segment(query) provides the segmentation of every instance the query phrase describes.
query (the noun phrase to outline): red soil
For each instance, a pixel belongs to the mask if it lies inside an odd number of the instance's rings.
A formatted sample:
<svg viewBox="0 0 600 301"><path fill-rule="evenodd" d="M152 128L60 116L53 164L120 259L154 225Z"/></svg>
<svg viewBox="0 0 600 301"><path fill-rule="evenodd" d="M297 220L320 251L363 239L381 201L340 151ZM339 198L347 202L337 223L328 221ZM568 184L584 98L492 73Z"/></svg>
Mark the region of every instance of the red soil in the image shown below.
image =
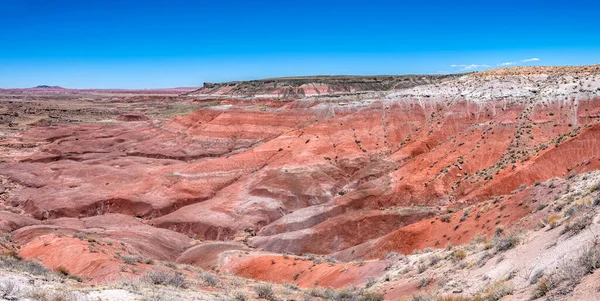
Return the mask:
<svg viewBox="0 0 600 301"><path fill-rule="evenodd" d="M28 151L13 152L0 165L0 173L16 185L2 205L11 212L0 213L0 225L4 231L12 231L24 257L39 258L53 268L63 265L71 272L96 282L123 276L114 246L102 245L103 252L89 252L88 242L71 237L78 233L123 244L138 256L193 264L207 269L226 270L245 277L281 282L296 280L304 288L317 284L336 287L363 282L366 276L380 275L380 263L369 263L362 267L351 264L318 264L272 255L250 254L239 259L232 255L253 246L276 252L333 254L340 259L382 258L388 251L412 252L416 249L466 243L477 235L490 235L498 225L527 225L526 217L546 198L532 197L541 187L532 187L535 182L600 168L600 99L565 103L557 101L534 105L506 100L491 100L481 103L460 100L434 101L403 99L392 101L376 101L365 107L345 107L326 102L256 100L252 102L229 100L231 107L203 108L184 117L155 121L126 118L108 123L33 128L10 138L11 143L34 146ZM198 240L247 242L250 247L235 243L199 243ZM440 219L449 207L455 210L447 224ZM465 207L472 206L469 216L460 223ZM530 188L511 196L523 183ZM73 254L84 251L80 259L69 261ZM491 199L502 194L506 196L494 204ZM570 132L572 137L558 137Z"/></svg>
<svg viewBox="0 0 600 301"><path fill-rule="evenodd" d="M369 277L380 277L385 271L385 264L382 262L369 262L364 264L352 263L330 263L328 262L316 263L310 260L293 257L286 258L278 255L253 255L240 258L235 254L229 257L229 262L222 268L239 276L271 282L284 284L285 283L294 283L300 287L307 288L318 286L326 287L339 288L351 286L358 286L364 284Z"/></svg>

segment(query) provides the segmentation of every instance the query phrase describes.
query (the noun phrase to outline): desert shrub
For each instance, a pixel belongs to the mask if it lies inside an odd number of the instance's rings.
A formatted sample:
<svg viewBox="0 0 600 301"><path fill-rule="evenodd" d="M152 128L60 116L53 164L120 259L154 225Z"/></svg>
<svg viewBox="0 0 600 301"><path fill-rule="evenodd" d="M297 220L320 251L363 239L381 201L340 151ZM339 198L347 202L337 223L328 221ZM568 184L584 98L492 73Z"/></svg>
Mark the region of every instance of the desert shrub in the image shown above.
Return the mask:
<svg viewBox="0 0 600 301"><path fill-rule="evenodd" d="M168 292L164 290L160 289L155 289L153 290L148 291L150 292L146 292L146 294L142 300L145 301L162 301L173 300L168 297Z"/></svg>
<svg viewBox="0 0 600 301"><path fill-rule="evenodd" d="M437 298L436 301L469 301L472 299L470 298L469 298L461 296L444 296Z"/></svg>
<svg viewBox="0 0 600 301"><path fill-rule="evenodd" d="M39 276L44 276L48 275L51 271L39 263L35 261L29 260L23 260L19 257L11 256L0 256L0 269L6 269L13 270Z"/></svg>
<svg viewBox="0 0 600 301"><path fill-rule="evenodd" d="M564 214L564 217L570 217L576 214L579 209L579 206L577 205L574 206L572 206L567 209Z"/></svg>
<svg viewBox="0 0 600 301"><path fill-rule="evenodd" d="M494 244L492 240L486 240L484 243L483 248L484 250L488 250L493 248L494 246Z"/></svg>
<svg viewBox="0 0 600 301"><path fill-rule="evenodd" d="M479 267L483 267L487 262L487 261L493 257L493 254L489 252L485 252L477 261L476 265Z"/></svg>
<svg viewBox="0 0 600 301"><path fill-rule="evenodd" d="M540 279L532 294L532 299L539 298L546 295L550 291L554 289L560 285L564 285L567 290L571 289L577 285L585 275L591 273L600 267L600 243L596 240L592 244L580 251L576 258L569 258L561 265L557 269L556 273L540 278Z"/></svg>
<svg viewBox="0 0 600 301"><path fill-rule="evenodd" d="M325 289L317 288L312 288L308 293L310 296L315 297L327 299L328 297L327 291Z"/></svg>
<svg viewBox="0 0 600 301"><path fill-rule="evenodd" d="M502 252L513 248L518 244L520 240L517 234L515 233L509 233L505 235L500 235L496 236L493 238L493 242L495 249L496 252Z"/></svg>
<svg viewBox="0 0 600 301"><path fill-rule="evenodd" d="M144 279L149 283L153 285L162 285L171 286L177 288L186 288L187 284L184 276L179 273L176 273L163 270L157 270L148 272L144 275Z"/></svg>
<svg viewBox="0 0 600 301"><path fill-rule="evenodd" d="M445 223L450 223L451 218L450 215L445 215L441 217L440 220Z"/></svg>
<svg viewBox="0 0 600 301"><path fill-rule="evenodd" d="M435 299L435 297L431 295L417 294L415 294L408 297L407 301L434 301Z"/></svg>
<svg viewBox="0 0 600 301"><path fill-rule="evenodd" d="M122 255L124 256L120 256L120 259L126 264L133 265L139 262L141 262L140 261L139 257L135 256L128 256Z"/></svg>
<svg viewBox="0 0 600 301"><path fill-rule="evenodd" d="M388 252L385 256L386 261L388 259L392 259L400 256L401 255L397 252Z"/></svg>
<svg viewBox="0 0 600 301"><path fill-rule="evenodd" d="M600 189L600 182L598 183L597 183L590 188L590 192L592 192L599 191Z"/></svg>
<svg viewBox="0 0 600 301"><path fill-rule="evenodd" d="M335 263L339 262L338 260L330 256L325 256L324 260L325 258L325 262L326 261L329 263Z"/></svg>
<svg viewBox="0 0 600 301"><path fill-rule="evenodd" d="M367 277L365 283L365 288L368 288L372 286L376 283L376 279L372 277Z"/></svg>
<svg viewBox="0 0 600 301"><path fill-rule="evenodd" d="M433 255L429 256L429 262L430 266L431 266L435 265L441 261L443 259L440 256L436 255Z"/></svg>
<svg viewBox="0 0 600 301"><path fill-rule="evenodd" d="M299 287L296 284L292 283L287 283L283 285L285 287L291 290L297 291L298 289L299 291Z"/></svg>
<svg viewBox="0 0 600 301"><path fill-rule="evenodd" d="M19 300L21 295L21 290L17 283L12 280L6 280L1 283L0 284L0 296L5 300Z"/></svg>
<svg viewBox="0 0 600 301"><path fill-rule="evenodd" d="M236 291L232 293L231 300L236 301L245 301L249 300L247 296L244 292L240 291Z"/></svg>
<svg viewBox="0 0 600 301"><path fill-rule="evenodd" d="M270 300L275 300L275 294L271 285L269 284L258 284L253 287L253 289L259 298Z"/></svg>
<svg viewBox="0 0 600 301"><path fill-rule="evenodd" d="M425 272L427 270L428 266L426 263L422 263L418 265L418 272L419 274Z"/></svg>
<svg viewBox="0 0 600 301"><path fill-rule="evenodd" d="M34 287L26 292L26 297L35 300L46 300L50 299L48 297L49 294L47 290L43 288L39 287Z"/></svg>
<svg viewBox="0 0 600 301"><path fill-rule="evenodd" d="M513 288L504 283L500 281L487 286L481 291L475 295L472 299L474 301L496 301L500 300L504 297L513 293Z"/></svg>
<svg viewBox="0 0 600 301"><path fill-rule="evenodd" d="M582 252L577 261L578 263L583 269L584 274L588 274L599 268L600 268L600 244L596 241Z"/></svg>
<svg viewBox="0 0 600 301"><path fill-rule="evenodd" d="M328 296L330 300L337 300L341 301L352 300L356 300L358 296L357 297L358 293L351 289L347 288L337 292L330 290L328 292Z"/></svg>
<svg viewBox="0 0 600 301"><path fill-rule="evenodd" d="M76 238L82 240L87 240L88 238L86 233L80 232L76 232L78 233L73 234L73 238Z"/></svg>
<svg viewBox="0 0 600 301"><path fill-rule="evenodd" d="M306 258L311 261L315 264L321 264L323 261L323 259L314 254L309 254L311 253L307 254L306 253Z"/></svg>
<svg viewBox="0 0 600 301"><path fill-rule="evenodd" d="M212 274L203 272L201 272L198 277L202 280L204 284L211 287L215 287L219 285L219 281L220 282L218 278Z"/></svg>
<svg viewBox="0 0 600 301"><path fill-rule="evenodd" d="M305 295L305 300L311 300L306 298L312 297L321 298L326 300L341 301L383 301L384 299L382 295L365 292L365 289L348 288L338 291L336 291L330 288L325 289L321 288L312 288L308 293L308 295Z"/></svg>
<svg viewBox="0 0 600 301"><path fill-rule="evenodd" d="M531 297L531 299L536 299L540 298L544 296L550 291L555 288L558 284L554 278L550 276L545 276L547 277L542 277L537 283L536 287L534 288L533 293Z"/></svg>
<svg viewBox="0 0 600 301"><path fill-rule="evenodd" d="M83 279L76 275L69 275L68 278L69 279L79 282L83 282Z"/></svg>
<svg viewBox="0 0 600 301"><path fill-rule="evenodd" d="M561 232L561 234L568 234L571 236L577 234L592 224L594 216L593 211L590 211L581 213L574 217L566 224L564 228Z"/></svg>
<svg viewBox="0 0 600 301"><path fill-rule="evenodd" d="M58 291L45 288L36 287L27 291L25 294L26 297L33 300L48 301L70 301L87 300L82 298L80 293L61 290Z"/></svg>
<svg viewBox="0 0 600 301"><path fill-rule="evenodd" d="M60 266L56 268L56 272L64 276L69 276L70 274L70 273L64 266Z"/></svg>
<svg viewBox="0 0 600 301"><path fill-rule="evenodd" d="M358 297L358 301L383 301L384 299L383 295L371 293L363 293L362 295Z"/></svg>
<svg viewBox="0 0 600 301"><path fill-rule="evenodd" d="M465 251L461 249L458 249L453 251L452 256L455 260L461 260L465 259L467 255Z"/></svg>
<svg viewBox="0 0 600 301"><path fill-rule="evenodd" d="M552 215L547 218L547 224L550 225L551 230L552 229L556 228L556 226L558 226L560 220L560 216L558 215Z"/></svg>
<svg viewBox="0 0 600 301"><path fill-rule="evenodd" d="M417 286L421 289L426 287L431 283L432 279L430 278L422 278L419 282L419 286Z"/></svg>

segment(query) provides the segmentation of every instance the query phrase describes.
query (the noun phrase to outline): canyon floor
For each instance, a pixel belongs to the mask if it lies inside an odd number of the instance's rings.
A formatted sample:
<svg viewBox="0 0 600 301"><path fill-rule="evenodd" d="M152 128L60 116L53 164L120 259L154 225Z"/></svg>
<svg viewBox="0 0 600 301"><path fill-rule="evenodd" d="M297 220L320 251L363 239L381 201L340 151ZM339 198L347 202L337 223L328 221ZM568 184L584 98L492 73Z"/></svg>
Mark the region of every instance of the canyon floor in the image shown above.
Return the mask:
<svg viewBox="0 0 600 301"><path fill-rule="evenodd" d="M600 65L575 67L516 67L466 74L437 76L307 77L210 84L203 87L162 90L73 90L51 87L0 90L0 297L10 300L556 300L600 300L600 292L600 152Z"/></svg>

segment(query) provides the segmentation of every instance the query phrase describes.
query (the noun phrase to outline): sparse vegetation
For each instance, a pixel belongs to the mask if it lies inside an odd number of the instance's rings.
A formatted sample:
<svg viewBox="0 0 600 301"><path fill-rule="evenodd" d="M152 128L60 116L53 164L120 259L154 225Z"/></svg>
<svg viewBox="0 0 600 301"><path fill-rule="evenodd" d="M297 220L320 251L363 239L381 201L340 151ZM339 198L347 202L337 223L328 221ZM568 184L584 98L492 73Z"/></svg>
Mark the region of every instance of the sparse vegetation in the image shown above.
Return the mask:
<svg viewBox="0 0 600 301"><path fill-rule="evenodd" d="M419 283L419 288L422 288L420 289L427 287L432 281L432 279L427 277L425 278L421 278L420 282Z"/></svg>
<svg viewBox="0 0 600 301"><path fill-rule="evenodd" d="M35 261L28 260L24 260L19 257L9 256L0 256L0 269L11 270L28 273L28 274L40 276L45 276L52 272L51 271L39 263Z"/></svg>
<svg viewBox="0 0 600 301"><path fill-rule="evenodd" d="M1 297L5 300L19 300L21 295L21 290L19 286L17 285L15 281L11 280L7 280L0 283L0 297Z"/></svg>
<svg viewBox="0 0 600 301"><path fill-rule="evenodd" d="M500 300L504 297L513 293L514 289L503 281L498 281L487 286L478 293L472 297L472 301L496 301Z"/></svg>
<svg viewBox="0 0 600 301"><path fill-rule="evenodd" d="M536 299L540 298L544 296L558 285L553 277L549 276L545 276L538 280L537 284L533 292L531 299Z"/></svg>
<svg viewBox="0 0 600 301"><path fill-rule="evenodd" d="M125 264L134 265L137 263L141 263L141 258L138 256L122 255L124 254L118 253L116 254L117 258L118 258L124 262Z"/></svg>
<svg viewBox="0 0 600 301"><path fill-rule="evenodd" d="M177 288L185 288L187 285L185 278L182 274L168 271L164 270L155 270L147 272L144 276L144 279L149 283L153 285L160 285L171 286Z"/></svg>
<svg viewBox="0 0 600 301"><path fill-rule="evenodd" d="M492 240L494 247L496 252L501 252L514 248L520 242L520 238L519 237L516 233L512 232L504 235L496 235Z"/></svg>
<svg viewBox="0 0 600 301"><path fill-rule="evenodd" d="M273 290L272 285L268 284L258 284L253 287L254 292L257 294L258 298L266 299L267 300L271 301L276 300L275 294Z"/></svg>
<svg viewBox="0 0 600 301"><path fill-rule="evenodd" d="M456 260L462 260L466 258L467 254L463 249L457 249L452 252L452 258Z"/></svg>
<svg viewBox="0 0 600 301"><path fill-rule="evenodd" d="M204 272L200 272L198 276L202 281L203 283L204 284L208 286L214 287L218 286L220 281L219 280L217 277L212 274Z"/></svg>
<svg viewBox="0 0 600 301"><path fill-rule="evenodd" d="M566 224L564 229L562 230L561 234L569 234L570 236L575 235L591 225L594 220L594 211L586 211L578 214L574 217Z"/></svg>

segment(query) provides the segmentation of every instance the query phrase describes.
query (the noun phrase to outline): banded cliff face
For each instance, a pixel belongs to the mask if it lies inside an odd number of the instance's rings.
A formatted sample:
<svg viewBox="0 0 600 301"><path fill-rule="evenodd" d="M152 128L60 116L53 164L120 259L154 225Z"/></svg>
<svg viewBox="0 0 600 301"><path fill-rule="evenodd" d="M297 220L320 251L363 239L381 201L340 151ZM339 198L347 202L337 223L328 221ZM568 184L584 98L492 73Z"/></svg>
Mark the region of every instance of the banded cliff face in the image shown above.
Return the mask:
<svg viewBox="0 0 600 301"><path fill-rule="evenodd" d="M297 99L309 97L348 96L370 92L384 92L427 84L436 83L455 78L461 75L405 75L403 76L315 76L278 78L236 82L214 83L205 83L203 88L188 93L185 95L200 97L234 97L257 98Z"/></svg>
<svg viewBox="0 0 600 301"><path fill-rule="evenodd" d="M54 127L35 127L7 139L6 144L33 146L26 152L10 151L0 166L6 185L12 185L3 202L3 227L14 232L24 256L43 256L44 252L53 252L46 264L69 267L99 281L120 273L118 268L96 268L59 254L70 250L59 246L70 241L57 236L51 240L55 248L43 248L39 237L85 231L124 243L144 256L224 269L249 277L260 278L266 274L251 269L272 258L260 253L245 255L251 247L278 253L301 253L330 254L344 260L383 258L386 252L411 253L414 249L469 242L475 235L491 235L496 228L484 219L462 223L459 216L449 216L452 228L439 220L450 212L506 195L512 197L503 209L492 207L485 216L500 216L497 225L528 227L524 221L538 206L523 206L537 182L600 169L600 72L596 66L581 68L512 68L459 76L375 77L371 80L343 77L282 79L209 85L188 96L252 96L246 100L230 99L170 120L117 121ZM354 267L345 279L319 282L342 286L362 281L379 270L377 264ZM384 93L382 97L305 98L310 95L364 92ZM456 223L462 226L460 235L449 235ZM295 272L278 267L282 274L293 276ZM117 262L110 257L102 258L108 266ZM320 279L306 276L306 286ZM338 273L342 266L332 264L331 271Z"/></svg>

